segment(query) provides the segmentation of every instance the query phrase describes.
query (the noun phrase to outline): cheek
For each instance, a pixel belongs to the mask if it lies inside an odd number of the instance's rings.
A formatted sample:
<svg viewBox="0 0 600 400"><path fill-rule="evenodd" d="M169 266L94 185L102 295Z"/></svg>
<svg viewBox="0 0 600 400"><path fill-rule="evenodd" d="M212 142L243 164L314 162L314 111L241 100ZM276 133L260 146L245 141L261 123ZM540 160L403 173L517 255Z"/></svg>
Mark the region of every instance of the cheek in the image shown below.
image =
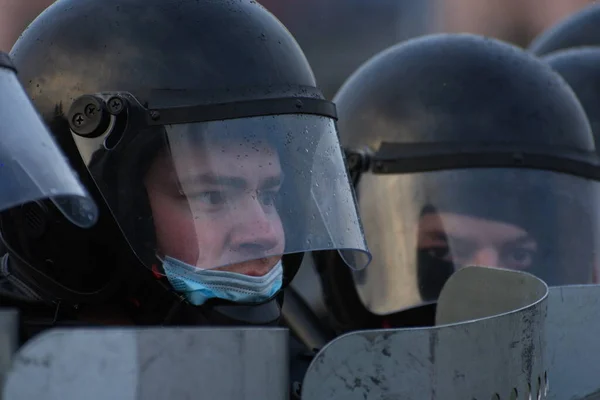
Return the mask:
<svg viewBox="0 0 600 400"><path fill-rule="evenodd" d="M275 235L276 233L277 237L281 238L277 247L277 251L280 253L283 253L285 249L286 240L285 239L285 233L281 219L278 216L277 221L274 225Z"/></svg>
<svg viewBox="0 0 600 400"><path fill-rule="evenodd" d="M196 263L203 268L207 268L216 264L226 247L227 240L227 236L231 229L226 222L218 218L212 218L204 216L197 216L192 224L191 231L187 231L189 235L193 236L194 240L190 245L194 247L195 257L192 263Z"/></svg>
<svg viewBox="0 0 600 400"><path fill-rule="evenodd" d="M198 254L197 245L196 233L190 211L177 200L161 194L153 194L149 196L154 222L157 240L157 250L164 254L178 259L187 263L195 263Z"/></svg>

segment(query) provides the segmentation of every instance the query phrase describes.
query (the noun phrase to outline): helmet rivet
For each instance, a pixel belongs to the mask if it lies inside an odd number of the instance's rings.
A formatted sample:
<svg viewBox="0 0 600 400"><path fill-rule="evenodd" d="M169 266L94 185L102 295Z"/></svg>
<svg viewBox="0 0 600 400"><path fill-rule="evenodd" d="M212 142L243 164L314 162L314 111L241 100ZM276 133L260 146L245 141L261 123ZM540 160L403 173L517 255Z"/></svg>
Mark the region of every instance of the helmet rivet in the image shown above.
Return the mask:
<svg viewBox="0 0 600 400"><path fill-rule="evenodd" d="M85 123L86 119L84 115L80 113L76 113L78 114L75 114L72 120L73 124L78 127L83 125Z"/></svg>

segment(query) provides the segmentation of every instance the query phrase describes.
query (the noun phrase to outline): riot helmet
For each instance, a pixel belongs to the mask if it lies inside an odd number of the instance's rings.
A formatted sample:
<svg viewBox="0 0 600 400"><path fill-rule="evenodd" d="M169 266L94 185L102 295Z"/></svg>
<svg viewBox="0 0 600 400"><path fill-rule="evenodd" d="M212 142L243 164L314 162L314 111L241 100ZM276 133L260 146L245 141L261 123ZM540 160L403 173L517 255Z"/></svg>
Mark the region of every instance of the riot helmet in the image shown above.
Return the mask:
<svg viewBox="0 0 600 400"><path fill-rule="evenodd" d="M2 133L2 140L0 144L0 212L29 203L49 199L60 213L71 223L83 229L91 227L96 223L98 212L96 205L75 174L25 93L17 78L17 70L6 53L0 52L0 129Z"/></svg>
<svg viewBox="0 0 600 400"><path fill-rule="evenodd" d="M362 317L346 318L347 326L355 328L354 321L381 321L380 316L392 317L404 311L435 302L443 284L454 271L463 266L478 265L516 269L536 274L551 285L593 282L600 229L597 158L589 124L582 107L568 85L544 63L516 47L497 40L466 34L442 34L427 36L399 44L381 53L363 65L342 87L334 99L339 115L340 142L346 151L367 240L375 257L368 270L343 275L334 270L335 257L318 257L327 299L334 313L348 317L348 303L365 312Z"/></svg>
<svg viewBox="0 0 600 400"><path fill-rule="evenodd" d="M598 107L600 103L600 73L597 68L600 62L600 47L581 47L569 49L561 50L554 52L542 57L552 68L562 76L573 90L581 104L584 108L592 129L596 145L600 141L600 113ZM595 150L599 151L597 145Z"/></svg>
<svg viewBox="0 0 600 400"><path fill-rule="evenodd" d="M177 322L173 315L194 319L193 323L266 323L278 320L282 288L292 279L305 251L338 249L351 267L364 268L369 258L337 135L335 106L322 97L304 54L284 26L256 1L62 0L52 5L31 24L10 52L22 71L21 78L34 104L102 207L98 228L87 236L40 210L35 211L47 219L46 229L33 235L23 231L20 222L28 215L15 213L3 221L3 232L11 250L19 260L19 270L35 276L51 296L69 304L111 298L118 294L128 297L138 323ZM367 257L356 257L353 252L366 252Z"/></svg>
<svg viewBox="0 0 600 400"><path fill-rule="evenodd" d="M536 37L529 46L528 50L539 56L545 55L554 51L567 48L591 46L600 44L600 4L592 4L573 14L565 18Z"/></svg>

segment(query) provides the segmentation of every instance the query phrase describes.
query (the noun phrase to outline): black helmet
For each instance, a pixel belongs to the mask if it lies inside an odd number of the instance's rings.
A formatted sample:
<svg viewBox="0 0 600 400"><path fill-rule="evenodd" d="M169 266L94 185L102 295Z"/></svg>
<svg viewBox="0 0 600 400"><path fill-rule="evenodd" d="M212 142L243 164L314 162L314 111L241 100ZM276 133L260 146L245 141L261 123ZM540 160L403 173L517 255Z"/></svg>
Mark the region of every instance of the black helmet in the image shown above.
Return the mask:
<svg viewBox="0 0 600 400"><path fill-rule="evenodd" d="M311 69L295 40L278 20L253 0L65 0L54 3L29 26L11 51L28 94L101 207L99 224L85 233L56 216L46 204L18 211L2 219L2 231L18 274L52 301L68 305L128 298L137 323L175 322L181 314L194 323L267 323L278 319L281 288L293 277L305 251L335 249L367 251L336 133L334 106L317 90ZM240 272L252 283L284 264L278 287L271 285L259 293L262 300L248 299L243 288L226 300L214 295L233 272ZM369 259L345 252L345 259L356 268L364 266ZM41 222L33 232L22 222L34 217ZM208 269L218 269L209 282L198 282ZM192 307L190 297L203 296L202 307Z"/></svg>
<svg viewBox="0 0 600 400"><path fill-rule="evenodd" d="M345 274L331 267L337 264L335 255L317 258L322 274L327 299L343 330L381 322L380 316L404 317L403 311L435 302L443 284L455 269L464 265L475 264L522 269L539 275L550 285L591 282L595 274L596 250L600 244L600 196L595 178L598 174L594 143L584 111L568 85L544 63L512 45L474 35L445 34L427 36L397 45L379 54L363 65L342 87L334 99L338 108L340 141L349 154L348 159L367 239L375 258L367 270Z"/></svg>
<svg viewBox="0 0 600 400"><path fill-rule="evenodd" d="M567 17L543 32L533 40L528 49L530 51L539 56L547 54L557 50L575 47L591 46L600 44L600 4L593 4Z"/></svg>
<svg viewBox="0 0 600 400"><path fill-rule="evenodd" d="M600 47L581 47L557 51L542 57L552 68L562 76L573 90L585 110L592 129L596 143L599 143L600 137L600 71L597 69L600 64ZM595 150L599 151L598 146Z"/></svg>

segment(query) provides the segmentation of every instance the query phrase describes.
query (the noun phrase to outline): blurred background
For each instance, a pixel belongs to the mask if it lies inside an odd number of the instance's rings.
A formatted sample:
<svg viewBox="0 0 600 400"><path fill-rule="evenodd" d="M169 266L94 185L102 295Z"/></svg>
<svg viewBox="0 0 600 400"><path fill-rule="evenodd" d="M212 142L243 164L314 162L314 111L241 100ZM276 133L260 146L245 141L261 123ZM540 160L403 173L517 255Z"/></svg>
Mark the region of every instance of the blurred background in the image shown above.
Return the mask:
<svg viewBox="0 0 600 400"><path fill-rule="evenodd" d="M319 84L328 98L332 98L339 87L354 70L376 53L403 40L424 34L442 32L465 32L481 34L505 40L524 47L538 34L565 17L594 2L589 0L258 0L284 23L300 43L313 67ZM9 51L15 41L30 22L54 0L0 0L0 50ZM187 0L164 0L166 2Z"/></svg>

